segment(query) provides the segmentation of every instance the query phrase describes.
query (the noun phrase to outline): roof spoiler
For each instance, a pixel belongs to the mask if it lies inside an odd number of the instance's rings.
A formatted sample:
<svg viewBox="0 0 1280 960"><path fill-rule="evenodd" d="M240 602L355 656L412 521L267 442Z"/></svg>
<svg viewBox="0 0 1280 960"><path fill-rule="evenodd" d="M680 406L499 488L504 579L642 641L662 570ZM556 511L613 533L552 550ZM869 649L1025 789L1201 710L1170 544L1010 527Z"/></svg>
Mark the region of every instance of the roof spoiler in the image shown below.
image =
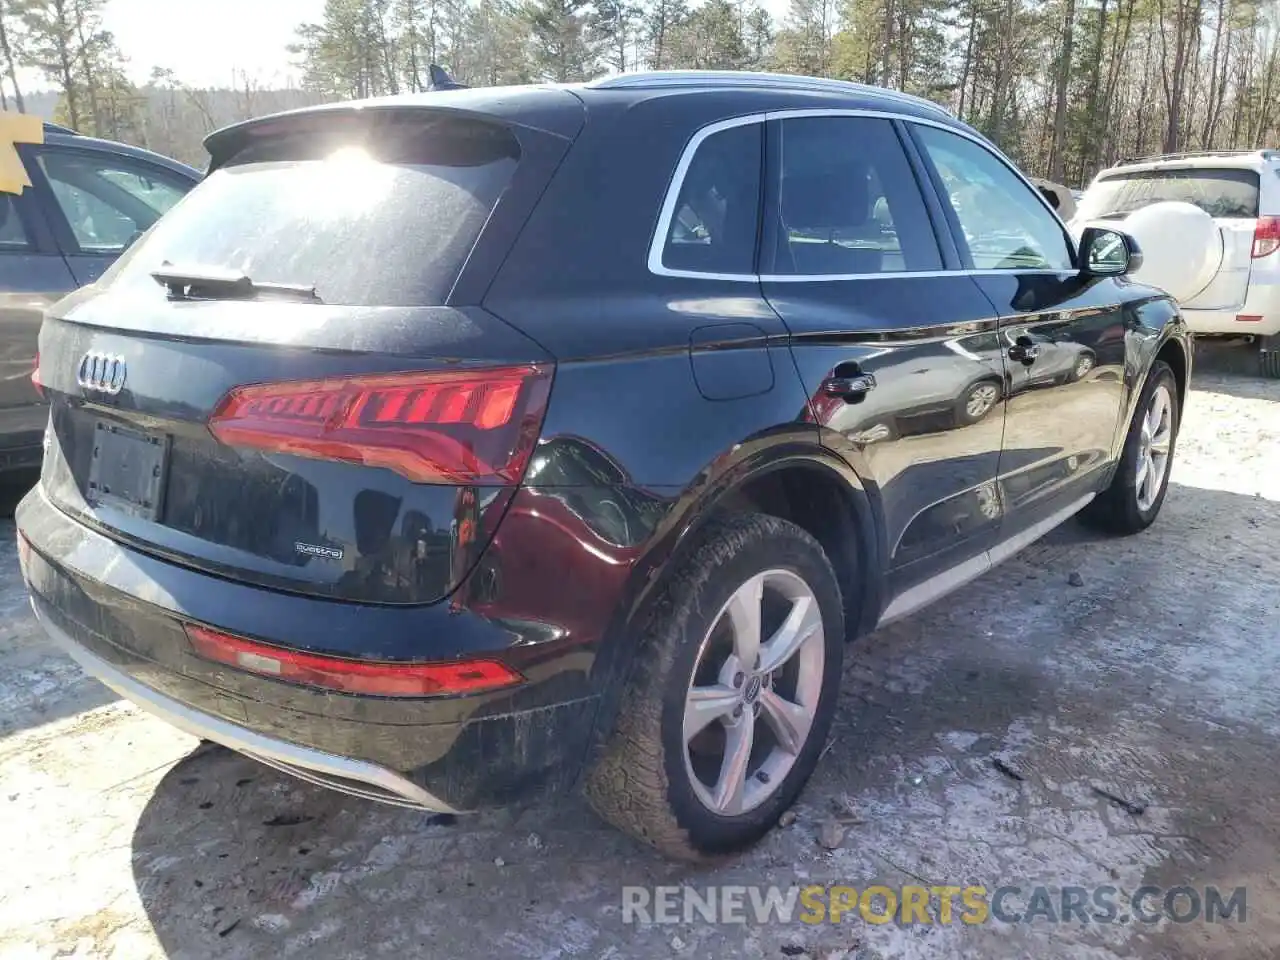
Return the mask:
<svg viewBox="0 0 1280 960"><path fill-rule="evenodd" d="M467 85L456 81L440 66L432 63L429 67L429 81L427 87L427 91L435 91L459 89L468 89Z"/></svg>

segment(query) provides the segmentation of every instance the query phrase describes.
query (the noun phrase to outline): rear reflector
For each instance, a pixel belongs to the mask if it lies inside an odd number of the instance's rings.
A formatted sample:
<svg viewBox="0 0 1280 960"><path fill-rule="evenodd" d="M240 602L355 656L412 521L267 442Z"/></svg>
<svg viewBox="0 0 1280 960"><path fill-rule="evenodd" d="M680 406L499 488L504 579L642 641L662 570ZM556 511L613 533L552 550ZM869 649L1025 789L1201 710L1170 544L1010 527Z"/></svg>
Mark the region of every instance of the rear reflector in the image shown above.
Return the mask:
<svg viewBox="0 0 1280 960"><path fill-rule="evenodd" d="M550 387L551 371L544 366L530 366L406 373L247 385L232 389L216 406L208 424L215 437L228 445L389 468L416 482L513 484L520 481L540 431Z"/></svg>
<svg viewBox="0 0 1280 960"><path fill-rule="evenodd" d="M1280 248L1280 217L1259 217L1256 224L1252 250L1252 258L1258 258L1268 256Z"/></svg>
<svg viewBox="0 0 1280 960"><path fill-rule="evenodd" d="M205 659L271 678L347 693L395 697L417 697L475 693L507 687L523 682L523 677L512 669L494 660L471 660L435 663L395 663L347 660L294 651L259 643L194 624L183 626L195 653Z"/></svg>
<svg viewBox="0 0 1280 960"><path fill-rule="evenodd" d="M1260 315L1236 315L1235 319L1238 322L1261 322L1264 318Z"/></svg>

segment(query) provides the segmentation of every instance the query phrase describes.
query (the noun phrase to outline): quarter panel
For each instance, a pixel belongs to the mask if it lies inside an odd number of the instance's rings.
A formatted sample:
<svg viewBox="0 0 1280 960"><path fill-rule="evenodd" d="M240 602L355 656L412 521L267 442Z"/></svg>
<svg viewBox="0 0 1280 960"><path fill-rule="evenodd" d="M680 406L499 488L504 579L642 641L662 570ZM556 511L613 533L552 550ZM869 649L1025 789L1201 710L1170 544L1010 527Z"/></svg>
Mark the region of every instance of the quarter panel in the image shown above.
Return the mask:
<svg viewBox="0 0 1280 960"><path fill-rule="evenodd" d="M802 424L807 403L783 340L763 341L753 334L754 339L743 343L721 343L707 351L721 359L737 357L743 371L770 369L778 372L770 388L732 399L709 400L701 393L693 375L688 347L632 356L559 363L541 442L525 484L535 487L549 484L538 468L537 457L544 450L565 443L584 443L597 450L609 467L601 471L616 483L688 488L709 464L755 436L781 426Z"/></svg>

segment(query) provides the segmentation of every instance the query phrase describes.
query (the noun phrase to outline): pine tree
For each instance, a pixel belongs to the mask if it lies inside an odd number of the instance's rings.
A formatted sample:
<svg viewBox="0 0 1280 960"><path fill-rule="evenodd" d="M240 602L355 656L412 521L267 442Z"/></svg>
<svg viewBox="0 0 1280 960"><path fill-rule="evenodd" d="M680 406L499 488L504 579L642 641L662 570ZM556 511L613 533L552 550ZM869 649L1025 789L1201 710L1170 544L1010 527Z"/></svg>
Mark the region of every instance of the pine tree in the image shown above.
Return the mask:
<svg viewBox="0 0 1280 960"><path fill-rule="evenodd" d="M645 31L649 44L649 67L656 70L669 69L677 64L673 40L676 33L689 16L689 10L686 0L654 0L645 17Z"/></svg>
<svg viewBox="0 0 1280 960"><path fill-rule="evenodd" d="M83 10L90 0L29 0L22 9L22 20L26 36L26 51L28 62L61 90L67 121L73 128L80 129L82 118L80 90L77 73L80 50L76 34L77 11Z"/></svg>
<svg viewBox="0 0 1280 960"><path fill-rule="evenodd" d="M610 69L617 72L624 72L635 66L633 50L637 47L641 11L640 7L628 0L596 0L590 19L591 37L599 46L603 60Z"/></svg>
<svg viewBox="0 0 1280 960"><path fill-rule="evenodd" d="M525 10L532 36L531 61L531 73L538 79L562 82L586 80L597 74L598 62L594 43L588 31L588 20L591 10L588 0L530 0Z"/></svg>
<svg viewBox="0 0 1280 960"><path fill-rule="evenodd" d="M674 31L675 51L682 65L696 69L721 70L740 70L747 65L749 57L742 29L742 23L737 11L727 0L704 0Z"/></svg>

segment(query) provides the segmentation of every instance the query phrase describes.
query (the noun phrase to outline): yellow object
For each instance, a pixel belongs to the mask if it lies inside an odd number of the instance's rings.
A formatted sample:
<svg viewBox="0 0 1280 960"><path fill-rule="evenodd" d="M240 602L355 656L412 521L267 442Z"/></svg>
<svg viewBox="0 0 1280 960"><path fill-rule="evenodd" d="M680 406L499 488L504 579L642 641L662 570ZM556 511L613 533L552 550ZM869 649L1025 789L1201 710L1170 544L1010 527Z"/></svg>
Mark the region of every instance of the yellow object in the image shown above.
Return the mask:
<svg viewBox="0 0 1280 960"><path fill-rule="evenodd" d="M16 143L43 143L43 120L39 117L0 110L0 192L16 194L21 194L25 188L32 185L24 165L16 150Z"/></svg>

